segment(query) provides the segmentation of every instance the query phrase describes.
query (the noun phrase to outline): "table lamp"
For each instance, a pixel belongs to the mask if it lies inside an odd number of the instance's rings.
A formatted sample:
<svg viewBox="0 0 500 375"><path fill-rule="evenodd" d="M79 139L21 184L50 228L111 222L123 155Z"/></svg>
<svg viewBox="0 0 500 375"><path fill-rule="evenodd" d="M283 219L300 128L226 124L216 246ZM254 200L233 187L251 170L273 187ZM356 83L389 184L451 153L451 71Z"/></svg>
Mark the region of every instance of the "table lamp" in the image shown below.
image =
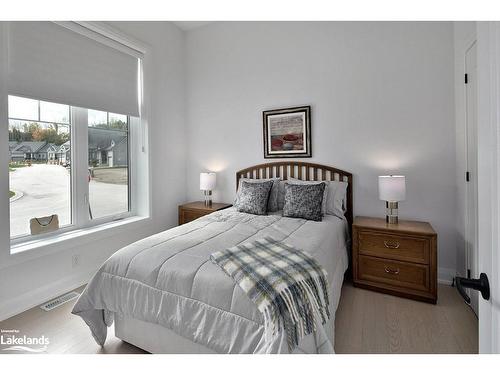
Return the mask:
<svg viewBox="0 0 500 375"><path fill-rule="evenodd" d="M201 173L200 174L200 190L204 191L205 205L206 206L211 206L212 204L212 190L215 188L216 184L216 173L212 172L203 172Z"/></svg>
<svg viewBox="0 0 500 375"><path fill-rule="evenodd" d="M386 201L386 222L392 224L398 223L398 202L405 200L406 191L406 187L405 176L391 175L387 176L378 176L379 199Z"/></svg>

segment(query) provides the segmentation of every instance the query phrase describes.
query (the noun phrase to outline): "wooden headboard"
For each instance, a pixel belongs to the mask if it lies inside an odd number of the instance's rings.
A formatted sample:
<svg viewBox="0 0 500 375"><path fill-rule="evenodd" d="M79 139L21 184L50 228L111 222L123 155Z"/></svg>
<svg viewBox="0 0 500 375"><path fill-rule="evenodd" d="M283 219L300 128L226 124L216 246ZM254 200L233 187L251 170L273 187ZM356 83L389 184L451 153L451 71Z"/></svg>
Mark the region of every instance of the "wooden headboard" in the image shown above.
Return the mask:
<svg viewBox="0 0 500 375"><path fill-rule="evenodd" d="M286 180L291 177L303 180L320 181L343 181L348 182L347 193L346 212L345 216L349 224L349 229L353 221L353 204L352 181L352 174L348 172L332 167L318 164L304 162L290 161L275 162L262 164L249 167L236 172L236 188L238 187L240 178L248 178L252 179L263 178L281 177L282 180Z"/></svg>

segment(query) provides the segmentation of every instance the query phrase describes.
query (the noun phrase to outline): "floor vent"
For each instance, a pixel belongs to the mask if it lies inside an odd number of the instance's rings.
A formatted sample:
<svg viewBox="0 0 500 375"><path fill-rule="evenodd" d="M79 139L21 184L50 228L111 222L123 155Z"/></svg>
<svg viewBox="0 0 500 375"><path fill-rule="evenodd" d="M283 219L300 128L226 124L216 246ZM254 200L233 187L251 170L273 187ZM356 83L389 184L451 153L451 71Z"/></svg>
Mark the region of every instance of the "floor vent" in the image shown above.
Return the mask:
<svg viewBox="0 0 500 375"><path fill-rule="evenodd" d="M76 298L79 297L80 294L76 292L70 292L46 303L40 306L40 308L46 311L49 311L59 306Z"/></svg>

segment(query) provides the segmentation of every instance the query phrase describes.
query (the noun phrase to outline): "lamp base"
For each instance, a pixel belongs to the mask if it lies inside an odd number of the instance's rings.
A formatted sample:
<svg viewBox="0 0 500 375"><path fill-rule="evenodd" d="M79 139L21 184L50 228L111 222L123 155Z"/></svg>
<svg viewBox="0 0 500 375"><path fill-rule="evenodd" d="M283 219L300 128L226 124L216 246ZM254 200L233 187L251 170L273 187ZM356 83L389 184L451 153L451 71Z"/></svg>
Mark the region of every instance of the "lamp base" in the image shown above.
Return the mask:
<svg viewBox="0 0 500 375"><path fill-rule="evenodd" d="M398 222L398 202L392 202L386 201L386 222L390 224L397 224Z"/></svg>
<svg viewBox="0 0 500 375"><path fill-rule="evenodd" d="M205 206L210 207L212 206L212 191L210 190L204 190L204 200Z"/></svg>

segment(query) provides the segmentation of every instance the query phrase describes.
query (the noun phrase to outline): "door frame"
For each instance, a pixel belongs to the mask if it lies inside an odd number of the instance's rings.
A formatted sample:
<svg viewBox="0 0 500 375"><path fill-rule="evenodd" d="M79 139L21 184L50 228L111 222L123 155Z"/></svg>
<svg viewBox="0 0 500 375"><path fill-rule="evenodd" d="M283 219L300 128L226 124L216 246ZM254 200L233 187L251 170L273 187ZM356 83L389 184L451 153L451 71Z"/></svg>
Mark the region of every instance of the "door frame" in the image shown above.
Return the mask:
<svg viewBox="0 0 500 375"><path fill-rule="evenodd" d="M464 275L469 278L475 278L479 277L478 266L478 177L478 162L477 158L478 146L478 139L477 98L477 38L475 37L467 42L463 51L463 67L464 73L471 77L470 71L467 67L467 55L475 45L476 49L476 75L472 77L476 85L476 97L472 99L476 101L476 106L475 137L473 147L470 147L470 125L468 120L469 114L468 107L470 100L467 93L468 87L465 81L463 86L464 104L464 124L465 169L464 173L469 173L469 182L463 176L465 184L464 210L465 214L464 227ZM478 292L468 288L466 291L471 298L471 309L478 315ZM474 219L475 230L474 228L475 238L469 238L471 217ZM476 153L476 165L471 168L470 161L470 153ZM470 189L476 190L476 197L470 201ZM471 255L471 244L473 252ZM470 275L467 273L470 269Z"/></svg>
<svg viewBox="0 0 500 375"><path fill-rule="evenodd" d="M500 22L477 22L477 29L478 115L478 258L478 270L487 274L490 282L491 290L490 301L479 298L479 353L500 353L499 335L500 303L499 260L498 256L499 242L499 196L498 192L499 182L499 174L500 120L499 92L500 88Z"/></svg>

